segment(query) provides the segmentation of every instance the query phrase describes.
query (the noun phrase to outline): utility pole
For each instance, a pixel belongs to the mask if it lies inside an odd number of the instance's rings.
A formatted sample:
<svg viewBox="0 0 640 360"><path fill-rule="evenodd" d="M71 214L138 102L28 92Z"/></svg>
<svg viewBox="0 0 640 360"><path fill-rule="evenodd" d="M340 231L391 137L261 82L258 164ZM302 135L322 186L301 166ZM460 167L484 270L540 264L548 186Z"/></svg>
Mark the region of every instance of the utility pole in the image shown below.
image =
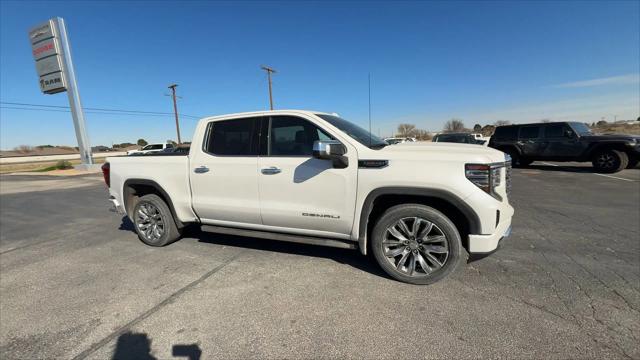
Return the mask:
<svg viewBox="0 0 640 360"><path fill-rule="evenodd" d="M264 65L260 68L266 71L268 76L269 99L270 103L270 110L273 110L273 106L272 87L271 73L276 73L276 70L270 67Z"/></svg>
<svg viewBox="0 0 640 360"><path fill-rule="evenodd" d="M171 85L167 87L172 90L172 94L174 110L176 126L177 136L177 140L178 144L181 144L181 138L180 134L179 121L177 107L176 94L176 90L177 84L171 84Z"/></svg>

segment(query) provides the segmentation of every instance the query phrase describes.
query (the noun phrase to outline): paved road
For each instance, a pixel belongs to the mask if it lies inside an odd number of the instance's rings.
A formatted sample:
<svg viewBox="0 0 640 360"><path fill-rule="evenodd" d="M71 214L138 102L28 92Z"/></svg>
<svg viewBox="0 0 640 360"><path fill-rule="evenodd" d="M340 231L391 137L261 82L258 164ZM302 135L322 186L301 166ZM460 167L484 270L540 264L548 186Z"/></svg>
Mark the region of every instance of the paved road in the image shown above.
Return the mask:
<svg viewBox="0 0 640 360"><path fill-rule="evenodd" d="M161 249L147 247L138 241L128 221L107 211L105 186L89 178L69 179L73 187L39 186L33 183L54 179L0 176L0 358L80 358L105 359L126 354L138 359L153 356L164 360L180 354L210 358L536 358L640 358L640 170L626 170L613 178L596 175L578 167L543 165L514 170L512 202L516 209L513 234L496 255L467 265L448 280L428 287L407 285L387 278L373 262L353 251L192 232L181 241Z"/></svg>
<svg viewBox="0 0 640 360"><path fill-rule="evenodd" d="M29 156L5 157L0 157L0 164L24 163L39 162L62 160L67 160L80 159L80 154L67 154L65 155L51 155ZM126 152L100 152L91 154L95 158L99 158L113 156L126 155Z"/></svg>

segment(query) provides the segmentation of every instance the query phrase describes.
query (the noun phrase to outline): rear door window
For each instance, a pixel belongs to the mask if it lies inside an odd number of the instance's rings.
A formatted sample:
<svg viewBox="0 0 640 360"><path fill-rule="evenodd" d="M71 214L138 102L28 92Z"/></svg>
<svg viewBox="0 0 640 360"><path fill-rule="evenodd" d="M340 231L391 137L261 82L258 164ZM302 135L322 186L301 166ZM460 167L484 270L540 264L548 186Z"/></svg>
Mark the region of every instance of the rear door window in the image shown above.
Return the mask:
<svg viewBox="0 0 640 360"><path fill-rule="evenodd" d="M522 126L521 128L520 126L519 138L524 139L532 139L537 138L539 137L540 127L538 126Z"/></svg>
<svg viewBox="0 0 640 360"><path fill-rule="evenodd" d="M258 156L258 128L260 118L244 118L240 119L227 120L211 122L208 128L205 151L213 155L230 156Z"/></svg>

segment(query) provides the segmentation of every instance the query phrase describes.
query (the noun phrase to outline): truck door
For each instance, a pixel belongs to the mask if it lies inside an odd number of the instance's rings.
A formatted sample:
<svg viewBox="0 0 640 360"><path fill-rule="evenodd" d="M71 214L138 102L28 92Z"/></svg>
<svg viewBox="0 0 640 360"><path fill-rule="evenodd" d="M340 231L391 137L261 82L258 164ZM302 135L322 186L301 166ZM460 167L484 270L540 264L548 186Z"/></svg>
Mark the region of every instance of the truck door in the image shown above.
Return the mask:
<svg viewBox="0 0 640 360"><path fill-rule="evenodd" d="M543 150L543 157L549 159L557 159L577 157L580 156L585 149L578 139L578 136L567 124L561 123L559 124L549 124L544 127L544 140L546 144Z"/></svg>
<svg viewBox="0 0 640 360"><path fill-rule="evenodd" d="M333 139L334 137L307 119L295 116L272 116L264 124L262 133L269 136L262 136L261 155L258 167L260 203L263 225L277 227L273 230L311 235L346 237L351 233L354 216L358 164L356 150L346 143L349 166L341 169L333 168L331 161L312 158L313 141Z"/></svg>
<svg viewBox="0 0 640 360"><path fill-rule="evenodd" d="M210 122L206 128L202 149L190 149L193 155L190 162L190 177L193 208L204 223L223 225L246 224L261 224L258 191L258 146L260 117L216 121Z"/></svg>
<svg viewBox="0 0 640 360"><path fill-rule="evenodd" d="M521 150L523 157L537 157L541 155L540 153L542 144L542 140L540 137L540 126L536 125L530 126L521 126L519 132L518 141L517 143Z"/></svg>

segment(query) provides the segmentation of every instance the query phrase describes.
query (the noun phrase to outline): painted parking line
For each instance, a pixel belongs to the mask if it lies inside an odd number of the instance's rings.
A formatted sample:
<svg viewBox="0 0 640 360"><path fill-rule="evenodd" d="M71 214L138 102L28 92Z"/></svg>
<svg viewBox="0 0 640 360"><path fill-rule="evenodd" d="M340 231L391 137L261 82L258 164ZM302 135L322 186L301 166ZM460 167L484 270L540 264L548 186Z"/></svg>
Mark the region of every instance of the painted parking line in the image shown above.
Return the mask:
<svg viewBox="0 0 640 360"><path fill-rule="evenodd" d="M637 180L630 179L619 177L603 174L595 173L591 173L594 175L606 177L620 180L632 182L640 182ZM559 165L546 162L541 162L542 164L552 166L558 167Z"/></svg>
<svg viewBox="0 0 640 360"><path fill-rule="evenodd" d="M623 178L609 175L594 173L594 175L596 175L610 178L622 180L632 182L638 182L638 180L635 180Z"/></svg>

